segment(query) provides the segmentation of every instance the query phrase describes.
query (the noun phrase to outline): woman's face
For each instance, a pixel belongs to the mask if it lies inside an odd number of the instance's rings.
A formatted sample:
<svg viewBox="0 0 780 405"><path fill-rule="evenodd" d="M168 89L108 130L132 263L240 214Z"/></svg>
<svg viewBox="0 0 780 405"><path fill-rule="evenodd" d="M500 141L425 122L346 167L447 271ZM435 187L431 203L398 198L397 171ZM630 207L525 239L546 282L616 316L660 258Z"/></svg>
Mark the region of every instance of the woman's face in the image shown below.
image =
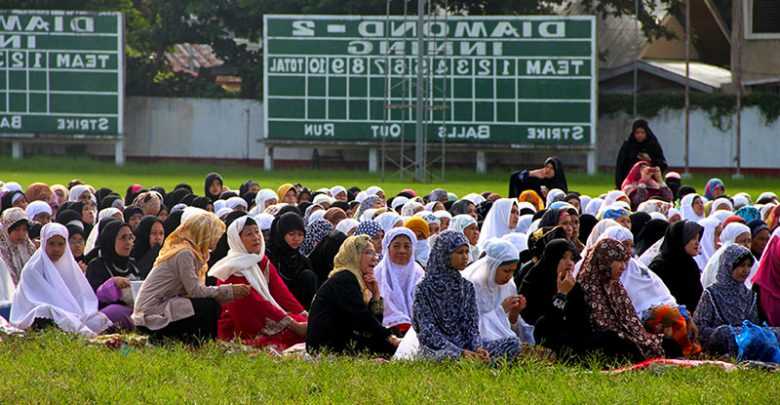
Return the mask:
<svg viewBox="0 0 780 405"><path fill-rule="evenodd" d="M159 219L164 222L168 219L169 215L169 212L165 209L163 209L159 212L158 217Z"/></svg>
<svg viewBox="0 0 780 405"><path fill-rule="evenodd" d="M732 272L732 278L739 283L744 283L750 273L752 265L751 260L746 259L741 262L735 266Z"/></svg>
<svg viewBox="0 0 780 405"><path fill-rule="evenodd" d="M561 226L565 231L567 239L572 240L574 233L574 229L572 223L571 215L567 212L564 211L559 214L558 226Z"/></svg>
<svg viewBox="0 0 780 405"><path fill-rule="evenodd" d="M752 248L751 247L751 241L752 243L751 235L749 232L745 232L736 237L734 243L745 247L748 249Z"/></svg>
<svg viewBox="0 0 780 405"><path fill-rule="evenodd" d="M69 239L69 245L74 257L78 257L83 255L85 246L85 242L83 237L79 234L73 234Z"/></svg>
<svg viewBox="0 0 780 405"><path fill-rule="evenodd" d="M516 227L519 220L519 210L517 206L513 204L510 213L509 217L508 224L509 229L514 230Z"/></svg>
<svg viewBox="0 0 780 405"><path fill-rule="evenodd" d="M293 249L298 249L302 243L305 235L303 231L298 230L294 230L285 234L284 237L285 242Z"/></svg>
<svg viewBox="0 0 780 405"><path fill-rule="evenodd" d="M470 202L467 206L467 214L471 216L476 220L478 220L478 214L477 209L475 204L471 203Z"/></svg>
<svg viewBox="0 0 780 405"><path fill-rule="evenodd" d="M765 249L770 237L770 233L768 229L764 229L759 232L752 239L751 246L751 250L756 257L762 256L764 249Z"/></svg>
<svg viewBox="0 0 780 405"><path fill-rule="evenodd" d="M436 223L429 223L429 230L431 235L433 235L437 234L440 230L440 225Z"/></svg>
<svg viewBox="0 0 780 405"><path fill-rule="evenodd" d="M51 237L47 240L45 248L45 252L52 262L56 263L64 254L66 249L66 244L65 238L59 235L56 235Z"/></svg>
<svg viewBox="0 0 780 405"><path fill-rule="evenodd" d="M699 197L695 197L693 200L692 204L692 208L695 214L699 216L703 216L704 214L704 205L702 199Z"/></svg>
<svg viewBox="0 0 780 405"><path fill-rule="evenodd" d="M261 188L260 187L258 184L253 183L249 186L248 191L248 192L252 193L256 193L255 194L259 192Z"/></svg>
<svg viewBox="0 0 780 405"><path fill-rule="evenodd" d="M28 225L24 223L18 225L10 231L8 233L10 241L15 244L21 243L28 239Z"/></svg>
<svg viewBox="0 0 780 405"><path fill-rule="evenodd" d="M380 230L377 234L372 237L371 238L371 242L374 247L375 251L379 254L383 253L382 252L382 241L384 237L384 231Z"/></svg>
<svg viewBox="0 0 780 405"><path fill-rule="evenodd" d="M573 253L570 251L566 251L559 261L557 267L557 274L560 275L572 272L574 268Z"/></svg>
<svg viewBox="0 0 780 405"><path fill-rule="evenodd" d="M222 182L218 180L213 180L209 186L209 194L213 196L219 196L223 191L223 186Z"/></svg>
<svg viewBox="0 0 780 405"><path fill-rule="evenodd" d="M348 198L347 193L342 191L337 194L333 197L338 201L342 201L346 202Z"/></svg>
<svg viewBox="0 0 780 405"><path fill-rule="evenodd" d="M545 179L550 179L554 177L555 177L555 167L553 163L549 163L545 165L543 171L544 169L543 175Z"/></svg>
<svg viewBox="0 0 780 405"><path fill-rule="evenodd" d="M684 248L685 251L689 256L694 257L698 255L699 253L699 248L700 244L699 240L699 236L698 234L693 238L687 242Z"/></svg>
<svg viewBox="0 0 780 405"><path fill-rule="evenodd" d="M247 252L254 254L260 254L262 247L262 236L258 226L253 224L245 225L243 229L241 230L240 235L241 240Z"/></svg>
<svg viewBox="0 0 780 405"><path fill-rule="evenodd" d="M676 214L669 218L669 224L671 225L675 223L680 221L682 219L681 216L682 215Z"/></svg>
<svg viewBox="0 0 780 405"><path fill-rule="evenodd" d="M152 226L150 231L149 238L149 246L161 246L164 240L164 229L163 225L159 222L155 222Z"/></svg>
<svg viewBox="0 0 780 405"><path fill-rule="evenodd" d="M32 220L42 225L48 224L51 220L51 215L45 212L44 212L37 215Z"/></svg>
<svg viewBox="0 0 780 405"><path fill-rule="evenodd" d="M627 229L631 230L631 221L629 216L627 214L616 219L615 221L619 224Z"/></svg>
<svg viewBox="0 0 780 405"><path fill-rule="evenodd" d="M127 224L134 230L136 229L143 217L143 215L141 214L134 214L129 218Z"/></svg>
<svg viewBox="0 0 780 405"><path fill-rule="evenodd" d="M634 244L633 240L629 239L621 242L626 248L629 253L632 252L633 252L633 248Z"/></svg>
<svg viewBox="0 0 780 405"><path fill-rule="evenodd" d="M265 201L265 208L278 204L278 199L276 198L270 198L266 200Z"/></svg>
<svg viewBox="0 0 780 405"><path fill-rule="evenodd" d="M440 202L436 202L432 208L432 212L438 211L445 210L445 209L444 205Z"/></svg>
<svg viewBox="0 0 780 405"><path fill-rule="evenodd" d="M633 135L634 135L634 139L639 143L640 143L644 142L647 138L647 134L645 130L645 129L640 127L635 129Z"/></svg>
<svg viewBox="0 0 780 405"><path fill-rule="evenodd" d="M82 210L82 221L86 224L94 224L95 220L95 214L94 205L89 201L88 203L84 203Z"/></svg>
<svg viewBox="0 0 780 405"><path fill-rule="evenodd" d="M572 215L570 214L571 225L572 229L572 241L573 241L579 238L580 218L576 215Z"/></svg>
<svg viewBox="0 0 780 405"><path fill-rule="evenodd" d="M480 233L479 229L477 224L472 224L468 226L462 231L467 238L470 244L473 246L477 245Z"/></svg>
<svg viewBox="0 0 780 405"><path fill-rule="evenodd" d="M450 257L450 266L461 272L463 270L467 267L469 259L469 247L466 245L462 245L453 251Z"/></svg>
<svg viewBox="0 0 780 405"><path fill-rule="evenodd" d="M411 240L407 237L403 235L400 235L391 241L388 254L391 262L397 265L406 265L411 258L412 246Z"/></svg>
<svg viewBox="0 0 780 405"><path fill-rule="evenodd" d="M714 198L717 198L725 194L725 188L719 185L717 186L715 186L712 191L712 194Z"/></svg>
<svg viewBox="0 0 780 405"><path fill-rule="evenodd" d="M626 269L627 261L617 261L617 260L612 262L610 266L611 274L611 280L618 280L622 274L625 270Z"/></svg>
<svg viewBox="0 0 780 405"><path fill-rule="evenodd" d="M497 285L504 285L508 283L513 277L518 265L518 262L510 262L512 263L501 264L496 270L495 277L495 281Z"/></svg>
<svg viewBox="0 0 780 405"><path fill-rule="evenodd" d="M298 200L297 195L297 193L295 189L291 188L292 189L288 190L286 194L285 194L282 202L293 205L297 204Z"/></svg>
<svg viewBox="0 0 780 405"><path fill-rule="evenodd" d="M133 246L135 238L130 228L123 225L120 229L115 240L115 244L114 248L117 255L121 257L125 257L129 256Z"/></svg>
<svg viewBox="0 0 780 405"><path fill-rule="evenodd" d="M368 274L372 272L378 261L377 252L373 245L374 244L370 244L362 251L360 261L360 270L362 274Z"/></svg>
<svg viewBox="0 0 780 405"><path fill-rule="evenodd" d="M28 203L25 197L22 197L12 204L12 207L17 207L22 209L25 210L28 204Z"/></svg>
<svg viewBox="0 0 780 405"><path fill-rule="evenodd" d="M445 230L449 228L450 220L450 219L446 217L442 217L440 218L441 224L440 230Z"/></svg>

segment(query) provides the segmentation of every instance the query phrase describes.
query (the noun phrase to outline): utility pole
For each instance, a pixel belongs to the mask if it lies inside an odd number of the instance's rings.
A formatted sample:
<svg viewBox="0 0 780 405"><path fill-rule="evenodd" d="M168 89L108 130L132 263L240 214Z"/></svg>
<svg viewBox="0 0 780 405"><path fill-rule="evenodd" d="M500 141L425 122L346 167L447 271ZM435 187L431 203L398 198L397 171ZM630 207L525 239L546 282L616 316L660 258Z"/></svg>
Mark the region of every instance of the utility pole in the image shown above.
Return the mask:
<svg viewBox="0 0 780 405"><path fill-rule="evenodd" d="M733 177L738 178L743 177L741 173L741 124L742 94L743 90L742 83L742 62L741 53L743 33L743 4L739 1L733 1L732 5L731 60L731 69L733 82L736 87L736 117L735 130L736 146L735 161L736 171Z"/></svg>
<svg viewBox="0 0 780 405"><path fill-rule="evenodd" d="M685 98L685 104L684 108L685 112L684 154L684 171L683 176L686 178L690 178L690 108L690 35L691 27L690 14L691 0L686 0L685 17L685 75L686 75L684 96Z"/></svg>
<svg viewBox="0 0 780 405"><path fill-rule="evenodd" d="M427 178L426 172L427 166L425 150L426 136L424 132L423 118L425 113L424 98L425 93L424 82L424 73L423 69L425 48L424 45L424 19L427 0L418 0L417 21L417 56L416 93L415 154L415 180L418 182L425 182Z"/></svg>

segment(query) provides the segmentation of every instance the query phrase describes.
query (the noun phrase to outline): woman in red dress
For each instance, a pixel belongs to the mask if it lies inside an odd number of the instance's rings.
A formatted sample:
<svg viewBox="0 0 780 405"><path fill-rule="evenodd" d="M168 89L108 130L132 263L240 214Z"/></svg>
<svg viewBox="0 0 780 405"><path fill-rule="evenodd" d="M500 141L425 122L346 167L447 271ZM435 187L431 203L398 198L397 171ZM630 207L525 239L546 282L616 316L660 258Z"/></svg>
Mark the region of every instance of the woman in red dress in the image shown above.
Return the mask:
<svg viewBox="0 0 780 405"><path fill-rule="evenodd" d="M226 257L214 264L208 274L218 279L217 284L249 284L252 288L250 295L242 299L235 300L223 305L218 326L218 337L223 340L231 340L238 338L245 344L259 347L272 346L281 351L295 344L304 342L307 328L308 316L303 307L290 292L273 265L264 254L265 248L262 233L254 220L248 215L235 220L227 229L227 238L230 249Z"/></svg>

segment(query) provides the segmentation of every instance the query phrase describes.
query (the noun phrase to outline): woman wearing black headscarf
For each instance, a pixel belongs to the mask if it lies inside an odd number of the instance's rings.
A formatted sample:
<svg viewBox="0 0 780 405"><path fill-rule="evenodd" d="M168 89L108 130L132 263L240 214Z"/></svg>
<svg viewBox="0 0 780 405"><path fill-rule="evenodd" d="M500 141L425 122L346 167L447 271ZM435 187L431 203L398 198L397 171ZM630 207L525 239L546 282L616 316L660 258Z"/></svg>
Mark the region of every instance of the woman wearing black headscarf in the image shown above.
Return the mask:
<svg viewBox="0 0 780 405"><path fill-rule="evenodd" d="M127 208L123 211L123 215L125 222L130 226L133 231L136 229L144 215L143 210L138 207L133 206Z"/></svg>
<svg viewBox="0 0 780 405"><path fill-rule="evenodd" d="M73 254L74 258L80 267L82 272L86 271L87 265L85 257L85 244L87 238L81 226L74 224L66 226L68 233L68 241L71 251Z"/></svg>
<svg viewBox="0 0 780 405"><path fill-rule="evenodd" d="M643 228L638 234L634 234L635 236L634 241L635 255L640 256L648 249L664 236L670 224L666 220L660 219L652 219L647 222Z"/></svg>
<svg viewBox="0 0 780 405"><path fill-rule="evenodd" d="M694 258L699 253L699 242L702 236L704 228L695 222L687 221L680 221L670 226L665 234L664 241L661 246L659 255L652 261L649 267L659 276L680 305L685 305L690 312L694 313L703 290L700 279L701 272Z"/></svg>
<svg viewBox="0 0 780 405"><path fill-rule="evenodd" d="M642 212L635 212L629 216L631 223L631 231L633 235L639 235L645 226L652 218L648 213Z"/></svg>
<svg viewBox="0 0 780 405"><path fill-rule="evenodd" d="M2 207L1 213L10 208L15 207L22 208L20 209L25 210L28 205L25 194L21 191L17 190L13 190L5 193L0 200Z"/></svg>
<svg viewBox="0 0 780 405"><path fill-rule="evenodd" d="M628 138L621 147L617 158L615 172L615 189L620 191L624 179L632 168L638 161L643 160L650 162L652 165L660 168L662 172L666 172L668 166L662 149L660 144L645 120L640 119L634 122L632 126L632 131Z"/></svg>
<svg viewBox="0 0 780 405"><path fill-rule="evenodd" d="M509 184L509 198L517 198L524 190L533 190L540 196L544 195L540 187L545 186L547 190L558 189L568 193L568 185L566 179L563 165L559 158L555 157L548 157L544 163L544 167L536 170L524 170L513 173L510 177Z"/></svg>
<svg viewBox="0 0 780 405"><path fill-rule="evenodd" d="M298 249L302 243L305 235L305 226L301 216L293 212L286 212L274 220L271 227L271 239L267 249L267 255L277 270L290 291L303 306L308 310L316 292L318 280L307 257L303 256Z"/></svg>
<svg viewBox="0 0 780 405"><path fill-rule="evenodd" d="M583 214L579 217L580 221L578 237L581 243L586 243L588 238L596 224L600 221L594 216L589 214Z"/></svg>
<svg viewBox="0 0 780 405"><path fill-rule="evenodd" d="M155 260L157 257L165 237L164 223L157 216L147 216L143 218L134 232L135 238L135 242L130 256L134 259L141 279L145 279L148 274L151 270Z"/></svg>
<svg viewBox="0 0 780 405"><path fill-rule="evenodd" d="M223 191L223 184L224 186L223 178L217 173L209 173L205 179L204 188L204 192L205 196L211 200L212 202L218 200Z"/></svg>
<svg viewBox="0 0 780 405"><path fill-rule="evenodd" d="M130 255L134 242L134 238L130 226L117 220L110 220L101 231L95 248L99 252L97 257L90 261L85 274L87 279L97 296L99 303L99 308L105 312L116 325L124 329L133 329L133 324L130 318L133 308L131 282L139 280L139 275L133 259Z"/></svg>
<svg viewBox="0 0 780 405"><path fill-rule="evenodd" d="M559 273L567 268L574 269L574 265L578 259L578 255L574 246L570 241L563 239L554 239L546 245L540 260L528 271L519 287L519 293L526 298L527 304L521 315L527 323L534 325L543 314L547 306L552 305L552 300L556 292L556 287Z"/></svg>
<svg viewBox="0 0 780 405"><path fill-rule="evenodd" d="M181 222L181 218L184 210L180 210L174 212L169 215L166 221L164 221L164 231L166 237L177 229Z"/></svg>
<svg viewBox="0 0 780 405"><path fill-rule="evenodd" d="M333 268L333 261L341 246L348 237L343 232L334 229L318 244L308 257L311 263L313 270L318 278L318 286L325 282Z"/></svg>
<svg viewBox="0 0 780 405"><path fill-rule="evenodd" d="M173 191L165 196L163 201L166 206L171 208L177 204L181 202L184 197L192 193L188 189L182 188L178 188Z"/></svg>

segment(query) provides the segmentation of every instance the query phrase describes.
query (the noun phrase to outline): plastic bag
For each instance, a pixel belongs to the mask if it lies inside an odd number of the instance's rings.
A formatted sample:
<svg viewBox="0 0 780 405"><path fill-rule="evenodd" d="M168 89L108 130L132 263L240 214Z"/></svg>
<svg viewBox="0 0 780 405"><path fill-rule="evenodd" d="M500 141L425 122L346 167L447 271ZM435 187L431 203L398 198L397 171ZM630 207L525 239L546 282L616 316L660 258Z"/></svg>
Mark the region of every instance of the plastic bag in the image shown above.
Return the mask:
<svg viewBox="0 0 780 405"><path fill-rule="evenodd" d="M780 363L780 344L774 332L769 328L756 325L746 319L739 333L734 335L738 348L738 361L758 361Z"/></svg>

